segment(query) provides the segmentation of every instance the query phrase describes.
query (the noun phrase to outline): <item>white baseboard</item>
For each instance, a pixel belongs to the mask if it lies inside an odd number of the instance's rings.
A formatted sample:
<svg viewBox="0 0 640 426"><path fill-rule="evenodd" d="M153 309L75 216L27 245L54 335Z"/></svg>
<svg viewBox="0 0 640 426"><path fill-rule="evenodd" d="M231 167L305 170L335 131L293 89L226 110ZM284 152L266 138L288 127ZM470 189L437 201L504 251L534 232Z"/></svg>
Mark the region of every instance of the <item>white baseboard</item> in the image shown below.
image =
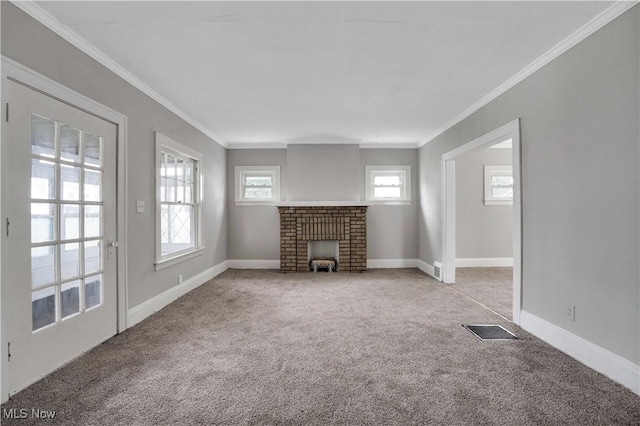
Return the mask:
<svg viewBox="0 0 640 426"><path fill-rule="evenodd" d="M227 261L228 263L228 268L239 269L280 269L280 260L251 260L235 259L231 259Z"/></svg>
<svg viewBox="0 0 640 426"><path fill-rule="evenodd" d="M367 259L367 268L416 268L418 259Z"/></svg>
<svg viewBox="0 0 640 426"><path fill-rule="evenodd" d="M206 270L182 282L183 283L173 287L158 295L128 310L127 315L127 327L131 327L160 310L180 297L196 288L220 274L228 269L228 261L223 261L217 265Z"/></svg>
<svg viewBox="0 0 640 426"><path fill-rule="evenodd" d="M227 261L228 268L239 269L280 269L280 260L253 260L231 259ZM367 268L416 268L417 266L418 259L367 259Z"/></svg>
<svg viewBox="0 0 640 426"><path fill-rule="evenodd" d="M458 267L513 267L513 258L512 257L508 258L455 258L455 266Z"/></svg>
<svg viewBox="0 0 640 426"><path fill-rule="evenodd" d="M439 281L439 279L435 276L434 271L434 266L423 261L419 259L417 259L416 265L418 269L419 269L428 275L435 279Z"/></svg>
<svg viewBox="0 0 640 426"><path fill-rule="evenodd" d="M628 388L640 396L640 366L560 327L525 311L521 311L520 322L520 327L556 348L574 358L589 367L597 371Z"/></svg>

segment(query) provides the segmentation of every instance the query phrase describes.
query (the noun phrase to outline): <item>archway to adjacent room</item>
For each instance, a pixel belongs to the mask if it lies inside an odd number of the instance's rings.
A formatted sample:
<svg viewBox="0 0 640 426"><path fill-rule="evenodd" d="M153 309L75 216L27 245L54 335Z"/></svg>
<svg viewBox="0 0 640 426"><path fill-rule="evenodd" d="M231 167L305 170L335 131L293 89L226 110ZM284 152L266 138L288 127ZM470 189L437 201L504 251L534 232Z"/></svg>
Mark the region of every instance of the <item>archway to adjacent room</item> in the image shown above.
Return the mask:
<svg viewBox="0 0 640 426"><path fill-rule="evenodd" d="M480 150L504 141L511 140L512 148L513 193L513 295L512 319L514 323L519 324L521 307L522 263L522 232L520 163L521 165L520 142L520 129L519 118L499 128L442 155L442 216L443 220L442 233L442 251L443 255L442 278L443 282L451 284L456 283L456 202L455 159L471 151Z"/></svg>

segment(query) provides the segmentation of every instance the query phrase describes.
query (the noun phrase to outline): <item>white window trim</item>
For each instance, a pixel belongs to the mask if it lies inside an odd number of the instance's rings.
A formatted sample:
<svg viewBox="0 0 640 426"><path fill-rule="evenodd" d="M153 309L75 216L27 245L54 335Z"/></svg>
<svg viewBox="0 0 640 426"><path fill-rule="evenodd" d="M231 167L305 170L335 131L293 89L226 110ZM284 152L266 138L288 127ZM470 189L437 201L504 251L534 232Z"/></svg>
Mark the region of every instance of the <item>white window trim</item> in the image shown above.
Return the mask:
<svg viewBox="0 0 640 426"><path fill-rule="evenodd" d="M203 156L196 151L158 132L155 132L155 140L156 144L155 149L155 221L155 270L160 270L204 253L205 248L202 244L202 210L203 188ZM163 150L173 151L181 156L188 157L196 162L196 168L194 176L194 200L196 201L195 236L195 247L177 252L174 252L163 256L161 250L161 221L160 180L161 154Z"/></svg>
<svg viewBox="0 0 640 426"><path fill-rule="evenodd" d="M235 206L274 205L281 201L280 194L280 166L235 166L234 170L235 202ZM254 175L271 175L273 183L272 190L272 198L257 200L244 198L243 184L242 183L245 175Z"/></svg>
<svg viewBox="0 0 640 426"><path fill-rule="evenodd" d="M411 204L411 165L365 165L365 200L373 204L396 205L407 205ZM374 189L373 184L374 180L372 177L377 172L397 172L402 174L404 183L402 197L398 198L373 198Z"/></svg>
<svg viewBox="0 0 640 426"><path fill-rule="evenodd" d="M513 176L513 170L512 166L502 166L484 165L484 205L513 205L513 198L507 199L495 199L492 197L491 184L491 176Z"/></svg>

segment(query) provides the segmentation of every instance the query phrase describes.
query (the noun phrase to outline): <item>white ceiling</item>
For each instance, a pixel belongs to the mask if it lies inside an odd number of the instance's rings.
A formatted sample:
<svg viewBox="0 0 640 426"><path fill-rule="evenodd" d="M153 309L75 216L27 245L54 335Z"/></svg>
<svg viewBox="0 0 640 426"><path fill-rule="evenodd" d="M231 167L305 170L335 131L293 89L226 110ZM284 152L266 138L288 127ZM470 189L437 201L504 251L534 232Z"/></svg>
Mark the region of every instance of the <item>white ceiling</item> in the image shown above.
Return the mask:
<svg viewBox="0 0 640 426"><path fill-rule="evenodd" d="M464 111L610 6L609 2L221 2L126 2L38 2L39 6L191 117L195 122L229 146L321 141L326 142L345 140L352 142L415 145L425 142Z"/></svg>

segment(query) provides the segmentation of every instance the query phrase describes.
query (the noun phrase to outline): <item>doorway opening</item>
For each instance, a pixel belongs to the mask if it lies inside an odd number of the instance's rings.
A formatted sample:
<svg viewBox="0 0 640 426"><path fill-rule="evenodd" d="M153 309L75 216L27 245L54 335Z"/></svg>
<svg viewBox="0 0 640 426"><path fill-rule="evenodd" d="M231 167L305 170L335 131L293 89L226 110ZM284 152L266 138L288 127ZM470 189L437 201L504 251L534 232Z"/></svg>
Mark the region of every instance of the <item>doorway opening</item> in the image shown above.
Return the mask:
<svg viewBox="0 0 640 426"><path fill-rule="evenodd" d="M519 324L521 306L522 236L520 174L520 131L519 120L515 120L443 155L442 159L443 253L443 282L450 284L460 283L468 289L469 296L505 317L511 316L514 323ZM470 176L465 176L468 170L458 174L458 181L475 179L475 189L461 188L457 185L456 161L463 165L470 163L481 164L481 168L475 167ZM475 191L465 210L459 210L456 214L458 194L466 198L468 190ZM457 231L472 233L476 235L463 235L471 238L458 238ZM490 284L483 288L479 286L483 281ZM460 270L456 277L456 267L465 268ZM473 205L478 211L468 211ZM478 229L484 223L484 229ZM488 148L495 146L499 149Z"/></svg>

